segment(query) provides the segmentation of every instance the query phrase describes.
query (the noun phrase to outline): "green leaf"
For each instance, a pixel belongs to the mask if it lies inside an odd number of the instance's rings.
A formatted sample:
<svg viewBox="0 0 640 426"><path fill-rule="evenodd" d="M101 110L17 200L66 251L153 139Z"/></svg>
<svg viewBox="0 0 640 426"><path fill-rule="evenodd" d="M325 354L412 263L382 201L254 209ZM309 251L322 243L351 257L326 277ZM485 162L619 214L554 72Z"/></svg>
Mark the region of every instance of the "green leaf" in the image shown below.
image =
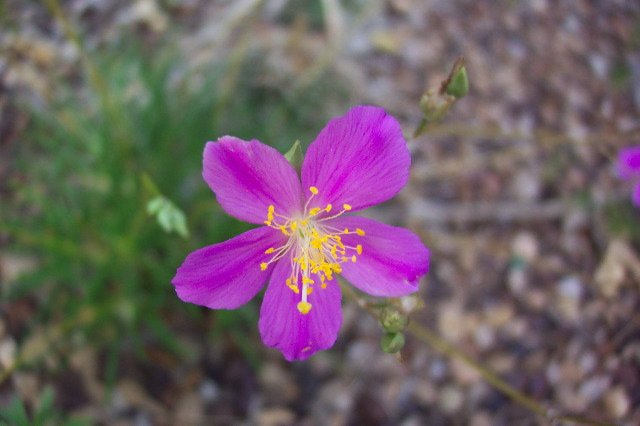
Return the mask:
<svg viewBox="0 0 640 426"><path fill-rule="evenodd" d="M291 165L299 172L303 161L304 156L301 144L299 140L296 140L290 149L284 155Z"/></svg>
<svg viewBox="0 0 640 426"><path fill-rule="evenodd" d="M0 409L0 424L5 425L25 426L29 426L30 424L25 408L22 402L18 397L14 397L8 406Z"/></svg>
<svg viewBox="0 0 640 426"><path fill-rule="evenodd" d="M148 202L146 208L148 215L155 216L157 221L164 231L168 233L174 232L186 239L189 235L185 214L174 204L168 199L162 195L158 195Z"/></svg>
<svg viewBox="0 0 640 426"><path fill-rule="evenodd" d="M54 411L54 393L51 387L46 387L40 396L38 403L35 410L34 419L34 424L38 424L42 425L46 424L47 420L50 420Z"/></svg>

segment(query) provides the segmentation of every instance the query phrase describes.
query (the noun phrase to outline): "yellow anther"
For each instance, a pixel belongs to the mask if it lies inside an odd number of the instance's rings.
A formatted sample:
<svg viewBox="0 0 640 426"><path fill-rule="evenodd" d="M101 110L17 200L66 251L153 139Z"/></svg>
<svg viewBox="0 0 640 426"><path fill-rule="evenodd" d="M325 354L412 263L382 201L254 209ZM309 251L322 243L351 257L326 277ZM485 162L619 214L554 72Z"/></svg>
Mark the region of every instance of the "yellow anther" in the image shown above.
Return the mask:
<svg viewBox="0 0 640 426"><path fill-rule="evenodd" d="M271 221L267 220L268 221L264 221L264 224L268 226L271 226Z"/></svg>
<svg viewBox="0 0 640 426"><path fill-rule="evenodd" d="M268 265L268 264L264 262L260 264L260 267L261 271L265 271L267 269Z"/></svg>
<svg viewBox="0 0 640 426"><path fill-rule="evenodd" d="M309 303L305 301L302 301L297 304L297 308L301 314L308 314L312 307L313 306Z"/></svg>
<svg viewBox="0 0 640 426"><path fill-rule="evenodd" d="M352 255L351 260L354 264L355 263L357 258L356 255Z"/></svg>
<svg viewBox="0 0 640 426"><path fill-rule="evenodd" d="M312 293L313 289L312 287L307 287L306 293L308 294L306 295L310 295Z"/></svg>
<svg viewBox="0 0 640 426"><path fill-rule="evenodd" d="M312 208L309 212L310 215L313 216L317 215L321 210L320 208L316 207L314 208Z"/></svg>
<svg viewBox="0 0 640 426"><path fill-rule="evenodd" d="M365 234L365 233L362 229L358 228L357 227L355 231L356 233L356 234L360 236L364 236Z"/></svg>
<svg viewBox="0 0 640 426"><path fill-rule="evenodd" d="M349 233L349 229L347 228L346 227L343 231L344 234L348 234Z"/></svg>
<svg viewBox="0 0 640 426"><path fill-rule="evenodd" d="M296 231L297 227L298 226L297 221L293 221L290 225L290 228L292 232Z"/></svg>
<svg viewBox="0 0 640 426"><path fill-rule="evenodd" d="M352 206L348 204L344 203L346 204L343 204L343 209L346 211L350 211L352 208Z"/></svg>
<svg viewBox="0 0 640 426"><path fill-rule="evenodd" d="M362 245L358 244L356 247L356 251L358 255L361 255L362 253Z"/></svg>
<svg viewBox="0 0 640 426"><path fill-rule="evenodd" d="M319 192L317 187L313 186L309 187L310 192L314 195L317 195Z"/></svg>
<svg viewBox="0 0 640 426"><path fill-rule="evenodd" d="M325 210L327 213L330 212L332 209L332 204L327 204L326 208L325 206Z"/></svg>
<svg viewBox="0 0 640 426"><path fill-rule="evenodd" d="M307 277L308 276L303 276L302 279L303 284L313 284L314 282L314 280Z"/></svg>
<svg viewBox="0 0 640 426"><path fill-rule="evenodd" d="M322 289L326 289L327 285L326 283L322 283L321 286Z"/></svg>
<svg viewBox="0 0 640 426"><path fill-rule="evenodd" d="M280 231L285 235L288 236L290 235L285 226L279 226Z"/></svg>
<svg viewBox="0 0 640 426"><path fill-rule="evenodd" d="M300 292L299 287L296 285L293 284L288 286L295 294L299 294Z"/></svg>
<svg viewBox="0 0 640 426"><path fill-rule="evenodd" d="M268 248L264 253L266 254L270 254L274 252L276 250L273 247L272 248Z"/></svg>

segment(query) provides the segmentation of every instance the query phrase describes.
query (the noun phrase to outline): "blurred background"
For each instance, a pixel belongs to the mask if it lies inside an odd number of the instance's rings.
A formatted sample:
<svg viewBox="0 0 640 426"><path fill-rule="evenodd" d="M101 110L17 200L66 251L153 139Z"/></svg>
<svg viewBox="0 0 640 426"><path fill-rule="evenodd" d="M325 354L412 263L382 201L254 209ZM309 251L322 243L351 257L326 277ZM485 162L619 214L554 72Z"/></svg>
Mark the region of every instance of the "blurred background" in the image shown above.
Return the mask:
<svg viewBox="0 0 640 426"><path fill-rule="evenodd" d="M227 239L248 227L225 215L201 177L203 143L226 134L267 142L284 152L297 139L308 145L328 119L356 104L378 104L398 118L409 136L423 117L418 102L427 88L437 88L458 56L465 56L471 89L446 117L409 143L413 156L412 181L396 199L366 214L414 230L432 251L432 265L418 295L425 305L410 318L440 335L555 413L581 414L595 420L633 425L640 423L640 214L629 202L630 185L617 179L612 165L620 147L640 144L640 3L626 0L593 1L243 0L57 0L33 1L3 0L0 9L0 422L19 424L202 425L206 424L499 425L547 423L488 385L475 370L408 335L404 350L392 356L380 350L381 325L354 303L344 304L344 322L336 346L303 362L291 363L261 344L257 328L259 299L236 311L212 311L179 302L169 281L189 251Z"/></svg>

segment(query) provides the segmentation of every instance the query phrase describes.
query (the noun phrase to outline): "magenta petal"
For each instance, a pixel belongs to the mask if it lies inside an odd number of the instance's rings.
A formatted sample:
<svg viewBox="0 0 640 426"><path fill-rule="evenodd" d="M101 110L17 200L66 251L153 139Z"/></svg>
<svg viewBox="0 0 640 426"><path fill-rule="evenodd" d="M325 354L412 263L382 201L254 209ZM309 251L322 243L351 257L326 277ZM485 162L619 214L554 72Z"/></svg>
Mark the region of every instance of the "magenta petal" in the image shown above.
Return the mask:
<svg viewBox="0 0 640 426"><path fill-rule="evenodd" d="M634 185L634 186L632 194L632 200L633 204L637 207L640 207L640 183L638 183Z"/></svg>
<svg viewBox="0 0 640 426"><path fill-rule="evenodd" d="M224 242L199 249L189 254L178 270L172 282L180 299L187 302L205 306L212 309L234 309L248 302L259 291L270 275L273 264L265 271L261 271L260 262L268 262L272 255L263 254L269 248L282 246L285 242L281 233L267 227L261 227L246 232Z"/></svg>
<svg viewBox="0 0 640 426"><path fill-rule="evenodd" d="M619 152L618 158L616 166L619 176L624 179L628 179L635 176L640 176L640 146L623 149Z"/></svg>
<svg viewBox="0 0 640 426"><path fill-rule="evenodd" d="M274 205L277 213L289 216L301 210L301 186L296 172L283 155L273 148L256 140L246 141L226 135L215 142L209 142L205 145L203 164L203 178L214 192L219 203L227 213L241 220L251 223L262 223L266 220L268 205Z"/></svg>
<svg viewBox="0 0 640 426"><path fill-rule="evenodd" d="M388 225L366 218L352 216L337 218L327 222L328 225L341 229L348 228L352 231L360 227L365 233L364 237L355 234L343 235L342 240L345 245L354 247L358 244L362 245L362 254L358 256L355 263L347 262L342 265L344 277L351 282L354 286L367 293L374 296L397 297L409 294L417 290L419 279L428 271L429 263L429 251L415 234L406 229Z"/></svg>
<svg viewBox="0 0 640 426"><path fill-rule="evenodd" d="M410 155L399 123L381 108L370 106L359 106L351 109L343 116L334 119L329 122L309 147L301 171L304 192L308 194L309 187L314 186L319 189L319 194L311 203L311 207L323 207L330 203L337 207L343 204L350 204L354 210L362 209L390 199L401 190L408 180L410 163Z"/></svg>
<svg viewBox="0 0 640 426"><path fill-rule="evenodd" d="M259 327L263 342L268 346L279 349L288 361L306 359L318 351L331 347L335 342L342 322L341 301L341 292L337 281L328 281L328 286L324 290L319 286L315 286L314 290L308 297L308 301L313 306L308 314L301 314L296 307L302 296L293 292L285 283L291 272L290 259L284 258L275 267L269 284L266 291L260 313Z"/></svg>

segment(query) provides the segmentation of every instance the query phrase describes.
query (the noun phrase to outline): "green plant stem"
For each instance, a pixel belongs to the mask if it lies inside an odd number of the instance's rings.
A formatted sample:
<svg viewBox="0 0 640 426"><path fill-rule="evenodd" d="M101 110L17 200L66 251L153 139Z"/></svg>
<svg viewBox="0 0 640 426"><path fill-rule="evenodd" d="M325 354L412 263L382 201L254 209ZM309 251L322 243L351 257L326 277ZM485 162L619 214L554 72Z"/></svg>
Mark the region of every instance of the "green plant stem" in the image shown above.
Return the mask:
<svg viewBox="0 0 640 426"><path fill-rule="evenodd" d="M474 370L489 384L519 405L550 422L555 422L579 424L597 426L613 426L613 423L602 422L571 415L559 415L552 409L515 388L492 371L473 358L426 327L414 321L408 324L406 331L414 337L449 358L458 360ZM380 321L380 308L364 301L350 286L341 284L343 294L355 302L376 319Z"/></svg>

